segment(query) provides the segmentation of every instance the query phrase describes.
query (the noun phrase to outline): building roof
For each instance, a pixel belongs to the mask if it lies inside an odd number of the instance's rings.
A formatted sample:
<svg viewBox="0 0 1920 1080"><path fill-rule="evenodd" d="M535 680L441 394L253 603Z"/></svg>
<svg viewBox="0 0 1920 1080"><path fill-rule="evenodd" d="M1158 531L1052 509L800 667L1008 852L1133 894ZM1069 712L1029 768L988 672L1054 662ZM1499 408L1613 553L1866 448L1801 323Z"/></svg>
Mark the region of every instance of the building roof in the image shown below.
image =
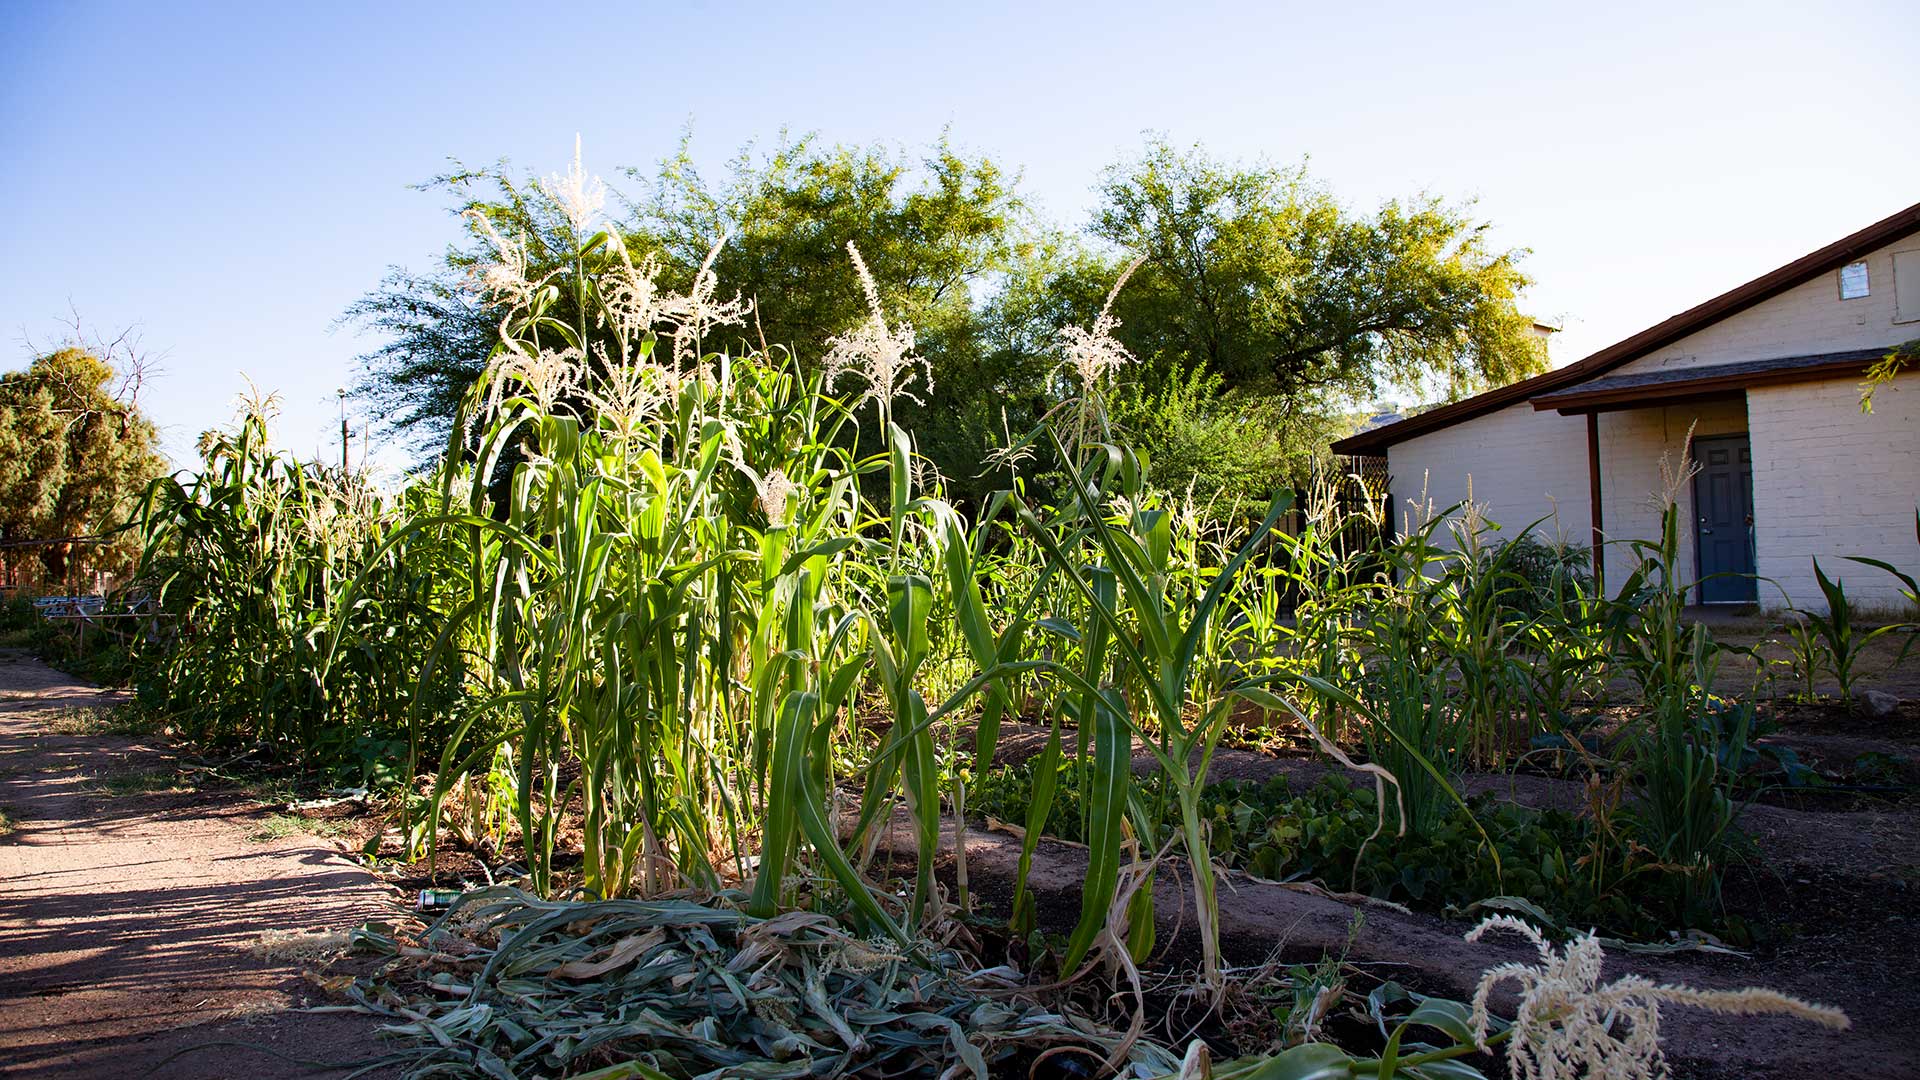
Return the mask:
<svg viewBox="0 0 1920 1080"><path fill-rule="evenodd" d="M1920 202L1886 218L1562 368L1427 411L1397 422L1368 429L1333 443L1333 452L1344 455L1378 455L1396 443L1589 380L1666 346L1713 323L1754 306L1920 229Z"/></svg>
<svg viewBox="0 0 1920 1080"><path fill-rule="evenodd" d="M1591 412L1723 393L1755 386L1797 382L1859 372L1887 354L1884 347L1712 365L1667 369L1593 379L1568 388L1535 396L1530 401L1536 410L1556 409L1564 414Z"/></svg>

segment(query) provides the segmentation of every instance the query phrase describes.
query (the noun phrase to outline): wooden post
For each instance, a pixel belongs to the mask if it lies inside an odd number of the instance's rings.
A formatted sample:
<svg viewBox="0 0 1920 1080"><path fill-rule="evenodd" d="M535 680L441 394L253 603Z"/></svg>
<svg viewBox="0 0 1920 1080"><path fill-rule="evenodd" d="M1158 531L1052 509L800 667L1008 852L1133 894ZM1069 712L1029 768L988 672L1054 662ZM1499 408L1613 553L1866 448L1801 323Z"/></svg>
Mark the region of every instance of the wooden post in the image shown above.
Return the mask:
<svg viewBox="0 0 1920 1080"><path fill-rule="evenodd" d="M1596 590L1604 591L1603 520L1600 469L1600 450L1598 416L1597 412L1587 412L1586 417L1587 443L1590 497L1591 553Z"/></svg>

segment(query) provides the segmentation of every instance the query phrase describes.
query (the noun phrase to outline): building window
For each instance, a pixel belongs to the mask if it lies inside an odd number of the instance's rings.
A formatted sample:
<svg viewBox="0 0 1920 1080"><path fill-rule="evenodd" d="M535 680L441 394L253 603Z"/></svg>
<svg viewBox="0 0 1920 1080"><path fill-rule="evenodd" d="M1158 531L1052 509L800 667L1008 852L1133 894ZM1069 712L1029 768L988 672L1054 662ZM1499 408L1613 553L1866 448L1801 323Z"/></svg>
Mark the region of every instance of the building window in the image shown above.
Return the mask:
<svg viewBox="0 0 1920 1080"><path fill-rule="evenodd" d="M1894 321L1898 323L1920 322L1920 249L1893 253L1893 273L1896 311Z"/></svg>
<svg viewBox="0 0 1920 1080"><path fill-rule="evenodd" d="M1869 282L1868 265L1864 260L1846 265L1839 272L1839 294L1841 301L1867 297L1869 293Z"/></svg>

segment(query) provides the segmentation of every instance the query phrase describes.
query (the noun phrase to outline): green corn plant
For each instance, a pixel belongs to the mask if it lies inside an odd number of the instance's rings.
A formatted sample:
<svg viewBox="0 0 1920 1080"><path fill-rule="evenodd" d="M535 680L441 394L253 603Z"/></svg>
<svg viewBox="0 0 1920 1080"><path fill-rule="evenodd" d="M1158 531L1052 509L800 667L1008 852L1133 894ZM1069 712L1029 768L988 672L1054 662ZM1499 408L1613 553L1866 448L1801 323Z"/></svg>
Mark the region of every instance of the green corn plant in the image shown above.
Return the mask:
<svg viewBox="0 0 1920 1080"><path fill-rule="evenodd" d="M942 517L941 561L961 638L976 670L987 671L1020 661L1031 624L1022 608L1012 612L1005 627L996 631L980 582L979 557L980 533L969 534L957 515L948 510ZM1011 689L998 680L988 686L981 714L976 721L971 772L982 776L991 765L1003 719L1015 709ZM956 833L955 846L958 899L962 911L970 910L965 834L967 817L965 772L957 771L952 785ZM1022 864L1030 864L1031 851L1023 852ZM985 517L990 520L995 514L990 506Z"/></svg>
<svg viewBox="0 0 1920 1080"><path fill-rule="evenodd" d="M1799 699L1810 704L1817 700L1817 681L1820 673L1830 665L1824 638L1815 623L1798 610L1790 608L1775 632L1783 634L1781 641L1788 653L1786 664L1791 676L1800 686Z"/></svg>
<svg viewBox="0 0 1920 1080"><path fill-rule="evenodd" d="M711 351L702 339L740 310L717 302L706 269L688 296L661 295L611 232L592 231L583 213L557 248L560 270L528 279L513 240L492 235L502 265L484 268L500 339L435 472L386 500L266 449L263 423L212 443L200 474L157 485L148 499L146 571L177 623L143 658L142 688L210 735L257 743L283 755L361 752L408 780L432 777L424 814L402 830L431 854L444 823L502 845L517 838L535 892L613 897L737 889L757 916L805 905L906 943L937 928L945 908L932 871L951 831L961 908L970 906L965 837L969 778L990 766L1004 722L1025 714L1047 725L1015 888L1013 925L1033 925L1027 878L1063 763L1078 772L1090 869L1062 962L1072 972L1105 940L1141 959L1153 945L1153 871L1163 857L1184 857L1200 928L1203 987L1222 986L1217 886L1200 789L1237 708L1293 714L1332 759L1373 775L1384 830L1392 782L1404 832L1465 807L1450 777L1472 764L1495 764L1611 665L1634 676L1650 710L1632 760L1643 829L1675 863L1719 866L1727 833L1725 752L1746 735L1704 736L1697 722L1718 646L1682 625L1672 522L1615 601L1553 587L1538 610L1523 603L1512 545L1482 552L1476 525L1451 548L1436 538L1444 515L1396 543L1328 497L1311 500L1290 536L1279 531L1292 496L1275 499L1262 521L1219 524L1151 487L1139 456L1114 444L1099 403L1100 378L1125 360L1100 324L1068 344L1082 387L1064 433L1043 425L1029 442L1051 452L1055 498L1039 498L1022 475L969 520L945 501L892 410L918 365L879 311L814 366L771 350ZM877 881L871 858L898 805L916 864L910 895ZM835 377L862 374L858 398L835 396ZM1136 745L1158 776L1135 779Z"/></svg>
<svg viewBox="0 0 1920 1080"><path fill-rule="evenodd" d="M1721 878L1739 809L1731 793L1738 771L1732 766L1744 753L1752 716L1751 702L1739 707L1739 720L1729 728L1706 722L1711 706L1707 690L1717 669L1718 656L1703 628L1696 627L1689 640L1687 656L1695 681L1686 689L1670 689L1649 703L1649 714L1629 732L1634 776L1642 798L1630 809L1643 843L1669 865L1683 868L1685 903L1690 916L1700 917L1718 898Z"/></svg>
<svg viewBox="0 0 1920 1080"><path fill-rule="evenodd" d="M1521 545L1513 543L1491 545L1486 537L1499 527L1486 522L1474 506L1467 503L1460 518L1450 523L1455 535L1454 550L1440 561L1444 569L1434 605L1428 611L1435 641L1453 672L1453 709L1465 737L1467 761L1483 769L1505 766L1516 750L1524 750L1532 734L1526 702L1527 665L1522 654L1528 624L1520 603L1530 586L1514 567ZM1545 521L1544 517L1520 531L1524 537Z"/></svg>
<svg viewBox="0 0 1920 1080"><path fill-rule="evenodd" d="M1920 642L1920 581L1885 561L1866 557L1848 556L1848 560L1879 569L1893 576L1901 584L1900 596L1904 599L1909 620L1894 624L1893 629L1906 633L1906 640L1898 656L1892 663L1896 665L1904 661L1909 652ZM1915 540L1920 543L1920 510L1915 510Z"/></svg>
<svg viewBox="0 0 1920 1080"><path fill-rule="evenodd" d="M1802 622L1819 640L1819 655L1835 679L1842 700L1851 700L1858 677L1858 665L1870 645L1883 636L1908 630L1907 624L1890 623L1868 629L1859 624L1853 604L1846 593L1844 581L1830 578L1815 557L1813 565L1817 583L1827 603L1826 612L1796 611ZM1855 558L1857 562L1886 569L1898 576L1908 587L1909 595L1915 591L1913 580L1887 564L1875 560ZM1812 697L1811 678L1807 696Z"/></svg>
<svg viewBox="0 0 1920 1080"><path fill-rule="evenodd" d="M832 424L817 408L818 386L762 359L699 358L707 374L689 380L653 363L653 333L618 342L622 357L604 370L570 369L568 354L542 347L548 334L576 354L588 338L587 301L606 294L587 265L612 243L604 234L586 238L573 258L580 320L572 326L549 316L560 290L535 290L505 324L495 369L468 402L472 420L448 447L439 513L420 515L392 533L386 545L410 558L444 548L463 551L468 563L435 655L458 653L482 658L476 707L441 752L434 805L503 744L514 748L516 817L536 889L554 887L552 858L560 824L574 804L582 811L584 886L611 896L638 884L646 892L686 884L713 887L745 870L744 850L770 798L768 777L787 694L814 692L791 678L748 702L740 687L768 685L768 673L792 668L791 654L814 655L814 641L773 644L771 626L798 590L810 612L829 569L805 564L819 552L843 550L852 539L821 536L851 525L853 482L830 468ZM495 483L498 462L520 457L504 484ZM558 392L570 386L586 405L566 405ZM471 448L459 440L466 429L479 432ZM820 481L798 487L774 475ZM623 326L613 312L602 325Z"/></svg>
<svg viewBox="0 0 1920 1080"><path fill-rule="evenodd" d="M1882 560L1857 556L1847 556L1848 560L1882 570L1895 577L1902 587L1900 594L1906 602L1910 614L1920 615L1920 581L1889 563ZM1915 519L1915 540L1920 543L1920 510L1916 510ZM1920 624L1909 623L1904 626L1910 630L1916 629Z"/></svg>
<svg viewBox="0 0 1920 1080"><path fill-rule="evenodd" d="M1562 568L1556 565L1549 592L1556 601L1544 604L1524 628L1521 649L1528 662L1526 680L1527 706L1532 713L1535 733L1558 733L1564 726L1576 701L1596 695L1604 684L1609 657L1605 629L1606 601L1589 583L1561 577Z"/></svg>
<svg viewBox="0 0 1920 1080"><path fill-rule="evenodd" d="M381 530L406 504L380 498L358 478L301 464L268 448L269 403L249 405L234 431L210 434L203 442L203 468L191 477L163 477L146 491L138 515L142 541L139 585L169 617L165 635L136 644L136 679L143 701L193 738L250 743L276 754L295 753L307 763L359 769L365 778L390 777L382 759L407 739L403 721L434 610L444 593L434 563L371 559ZM346 661L328 678L323 670L321 645L336 627L356 641ZM337 584L366 565L372 584L353 608L334 604ZM421 697L449 708L450 676L426 680Z"/></svg>
<svg viewBox="0 0 1920 1080"><path fill-rule="evenodd" d="M1662 517L1661 538L1656 541L1635 540L1623 542L1638 561L1608 606L1605 623L1613 662L1632 677L1642 700L1650 702L1669 695L1685 693L1692 675L1688 641L1694 627L1685 614L1687 589L1678 569L1678 509L1670 502Z"/></svg>
<svg viewBox="0 0 1920 1080"><path fill-rule="evenodd" d="M1199 667L1200 647L1224 595L1291 503L1289 496L1276 497L1261 527L1213 577L1205 593L1189 610L1169 601L1167 582L1172 523L1167 514L1143 506L1145 487L1137 459L1123 448L1107 446L1087 471L1068 469L1072 503L1052 526L1022 502L1018 516L1086 605L1087 625L1078 635L1089 658L1083 673L1057 667L1054 674L1078 689L1078 718L1092 730L1092 777L1088 791L1090 864L1080 920L1070 938L1063 964L1069 972L1084 958L1105 924L1118 887L1125 801L1132 784L1132 736L1139 734L1167 779L1179 808L1180 838L1191 871L1202 951L1201 985L1210 991L1222 986L1214 871L1197 798L1225 725L1232 699L1211 683L1220 676ZM1056 529L1065 529L1073 546L1084 540L1099 556L1110 585L1072 554ZM1060 460L1072 460L1060 440L1047 433ZM1125 507L1116 513L1110 506L1114 494L1125 495ZM1105 684L1090 676L1109 672ZM1087 473L1102 477L1097 488Z"/></svg>
<svg viewBox="0 0 1920 1080"><path fill-rule="evenodd" d="M1417 595L1404 598L1389 598L1376 606L1364 627L1372 654L1361 686L1365 704L1358 712L1365 717L1363 740L1369 760L1379 763L1399 778L1407 816L1406 829L1411 835L1424 837L1458 798L1446 773L1465 761L1469 747L1469 733L1448 693L1449 670L1441 660ZM1429 771L1422 763L1439 764L1440 770Z"/></svg>
<svg viewBox="0 0 1920 1080"><path fill-rule="evenodd" d="M1611 603L1608 617L1615 656L1640 685L1644 712L1626 732L1631 777L1641 799L1628 810L1638 841L1671 867L1682 869L1685 905L1697 917L1716 901L1739 810L1730 790L1736 776L1728 767L1721 727L1704 722L1712 708L1711 691L1723 651L1704 627L1685 619L1686 587L1678 572L1678 507L1669 501L1658 541L1634 541L1629 545L1640 561ZM1744 742L1743 728L1733 736Z"/></svg>
<svg viewBox="0 0 1920 1080"><path fill-rule="evenodd" d="M1311 676L1328 685L1352 685L1361 675L1360 635L1355 629L1368 607L1373 589L1362 567L1372 552L1344 548L1340 540L1350 524L1342 515L1331 484L1323 478L1312 488L1299 531L1291 536L1283 532L1275 537L1276 558L1269 571L1292 610L1291 626L1278 625L1272 652L1283 658L1278 667ZM1336 742L1347 740L1352 716L1334 700L1313 696L1306 705L1314 728Z"/></svg>

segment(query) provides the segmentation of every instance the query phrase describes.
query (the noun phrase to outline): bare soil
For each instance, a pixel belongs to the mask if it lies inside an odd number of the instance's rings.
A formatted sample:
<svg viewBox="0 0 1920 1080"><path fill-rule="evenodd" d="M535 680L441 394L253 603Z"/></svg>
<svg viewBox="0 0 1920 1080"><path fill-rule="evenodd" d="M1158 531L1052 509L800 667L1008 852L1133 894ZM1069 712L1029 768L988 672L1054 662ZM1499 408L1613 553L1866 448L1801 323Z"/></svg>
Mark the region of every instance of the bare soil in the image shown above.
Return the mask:
<svg viewBox="0 0 1920 1080"><path fill-rule="evenodd" d="M274 840L262 825L273 813L241 792L190 790L179 781L179 759L163 742L86 733L77 712L113 703L115 697L18 655L0 657L0 810L9 826L0 837L0 1076L43 1079L76 1077L279 1078L327 1073L284 1058L345 1064L379 1056L374 1017L299 1011L322 997L302 976L303 963L261 949L263 934L344 930L395 914L395 893L314 836L290 835Z"/></svg>

